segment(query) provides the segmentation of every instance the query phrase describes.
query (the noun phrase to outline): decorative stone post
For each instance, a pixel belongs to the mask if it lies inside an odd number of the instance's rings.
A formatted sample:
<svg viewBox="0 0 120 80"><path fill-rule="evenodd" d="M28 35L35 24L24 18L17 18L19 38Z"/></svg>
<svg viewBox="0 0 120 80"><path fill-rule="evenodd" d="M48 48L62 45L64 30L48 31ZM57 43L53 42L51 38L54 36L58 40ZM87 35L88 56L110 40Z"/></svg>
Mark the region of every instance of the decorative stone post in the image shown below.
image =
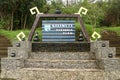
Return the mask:
<svg viewBox="0 0 120 80"><path fill-rule="evenodd" d="M13 42L13 47L9 47L8 50L8 57L6 58L2 58L1 61L1 78L15 78L15 79L20 77L20 72L18 71L24 67L24 60L28 58L28 56L31 51L31 42L27 41L21 41L19 42Z"/></svg>
<svg viewBox="0 0 120 80"><path fill-rule="evenodd" d="M93 42L92 41L91 46L90 52L95 54L96 59L109 58L115 58L116 52L116 48L114 47L109 47L109 41L95 41L97 42Z"/></svg>
<svg viewBox="0 0 120 80"><path fill-rule="evenodd" d="M114 47L109 47L109 42L107 41L95 41L97 42L92 42L91 44L91 48L90 52L93 53L94 53L96 60L97 58L97 63L100 68L106 71L114 71L119 70L120 72L120 59L118 58L116 58L116 48Z"/></svg>
<svg viewBox="0 0 120 80"><path fill-rule="evenodd" d="M98 48L104 48L109 47L109 41L94 41L96 42L91 42L90 48L90 52L96 53L95 52L95 50Z"/></svg>
<svg viewBox="0 0 120 80"><path fill-rule="evenodd" d="M13 47L9 47L8 50L8 57L15 57L25 59L29 58L28 57L28 53L32 52L31 51L31 42L27 41L21 41L19 42L13 42Z"/></svg>

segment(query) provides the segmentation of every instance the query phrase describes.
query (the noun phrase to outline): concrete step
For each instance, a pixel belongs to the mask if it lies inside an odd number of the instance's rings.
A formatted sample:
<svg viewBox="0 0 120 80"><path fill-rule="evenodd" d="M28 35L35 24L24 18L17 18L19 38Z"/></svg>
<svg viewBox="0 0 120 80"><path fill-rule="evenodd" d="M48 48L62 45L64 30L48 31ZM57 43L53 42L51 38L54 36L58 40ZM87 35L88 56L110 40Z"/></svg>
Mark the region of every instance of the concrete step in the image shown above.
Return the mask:
<svg viewBox="0 0 120 80"><path fill-rule="evenodd" d="M2 37L4 37L4 35L0 35L0 39Z"/></svg>
<svg viewBox="0 0 120 80"><path fill-rule="evenodd" d="M88 52L33 52L30 54L30 58L44 60L89 60L93 58L94 58L94 56L90 56L90 53Z"/></svg>
<svg viewBox="0 0 120 80"><path fill-rule="evenodd" d="M0 55L0 59L8 56L7 55L7 54L3 55Z"/></svg>
<svg viewBox="0 0 120 80"><path fill-rule="evenodd" d="M109 38L105 38L107 39L101 39L104 40L108 40L112 42L113 41L120 41L120 38L111 38L113 39Z"/></svg>
<svg viewBox="0 0 120 80"><path fill-rule="evenodd" d="M7 47L0 47L0 50L7 50L9 48Z"/></svg>
<svg viewBox="0 0 120 80"><path fill-rule="evenodd" d="M8 43L2 44L1 42L0 47L9 47L13 45L10 44L6 44Z"/></svg>
<svg viewBox="0 0 120 80"><path fill-rule="evenodd" d="M110 43L110 47L120 47L120 43L116 43L118 42L114 43Z"/></svg>
<svg viewBox="0 0 120 80"><path fill-rule="evenodd" d="M0 36L0 58L7 57L7 48L11 46L12 46L9 40L5 37L1 35Z"/></svg>
<svg viewBox="0 0 120 80"><path fill-rule="evenodd" d="M0 59L6 57L7 57L7 50L1 50L0 48Z"/></svg>
<svg viewBox="0 0 120 80"><path fill-rule="evenodd" d="M106 80L103 78L105 78L103 74L104 71L103 70L95 69L52 69L38 68L24 68L20 70L22 72L20 78L20 80ZM11 76L7 76L7 77L11 77L13 74L13 76L17 74L15 73L11 73Z"/></svg>
<svg viewBox="0 0 120 80"><path fill-rule="evenodd" d="M120 47L116 47L116 52L120 52Z"/></svg>
<svg viewBox="0 0 120 80"><path fill-rule="evenodd" d="M102 36L102 39L106 40L110 39L108 40L120 40L120 36L111 36L113 37L109 36Z"/></svg>
<svg viewBox="0 0 120 80"><path fill-rule="evenodd" d="M9 39L4 37L0 37L0 41L4 40L9 41Z"/></svg>
<svg viewBox="0 0 120 80"><path fill-rule="evenodd" d="M35 52L81 52L90 51L90 43L80 42L82 43L78 42L71 42L73 43L67 42L35 42L33 43L32 44L32 51Z"/></svg>
<svg viewBox="0 0 120 80"><path fill-rule="evenodd" d="M120 47L116 47L116 56L119 57L120 57Z"/></svg>
<svg viewBox="0 0 120 80"><path fill-rule="evenodd" d="M25 60L25 67L28 68L46 68L50 69L48 68L52 69L56 68L57 69L98 69L98 66L96 64L96 60L44 60L32 59L29 59Z"/></svg>
<svg viewBox="0 0 120 80"><path fill-rule="evenodd" d="M3 40L5 41L0 41L1 44L12 44L8 41L7 41Z"/></svg>
<svg viewBox="0 0 120 80"><path fill-rule="evenodd" d="M108 41L112 44L117 43L120 43L120 40L116 39L115 41Z"/></svg>
<svg viewBox="0 0 120 80"><path fill-rule="evenodd" d="M116 58L120 58L120 54L116 54Z"/></svg>
<svg viewBox="0 0 120 80"><path fill-rule="evenodd" d="M12 44L8 41L7 41L3 40L5 41L0 41L0 44Z"/></svg>
<svg viewBox="0 0 120 80"><path fill-rule="evenodd" d="M7 54L7 50L0 50L0 55L6 55Z"/></svg>

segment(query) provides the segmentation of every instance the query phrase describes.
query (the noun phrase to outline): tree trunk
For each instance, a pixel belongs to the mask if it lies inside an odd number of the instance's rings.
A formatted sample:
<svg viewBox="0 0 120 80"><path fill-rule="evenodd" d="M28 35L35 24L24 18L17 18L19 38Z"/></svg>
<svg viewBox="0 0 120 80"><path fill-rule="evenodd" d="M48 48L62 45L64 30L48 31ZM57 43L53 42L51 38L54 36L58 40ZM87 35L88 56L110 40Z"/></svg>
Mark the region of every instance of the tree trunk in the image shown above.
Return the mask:
<svg viewBox="0 0 120 80"><path fill-rule="evenodd" d="M68 0L67 1L67 6L69 6L69 4Z"/></svg>
<svg viewBox="0 0 120 80"><path fill-rule="evenodd" d="M118 13L117 18L117 26L120 25L120 18Z"/></svg>
<svg viewBox="0 0 120 80"><path fill-rule="evenodd" d="M21 15L21 29L23 26L23 12Z"/></svg>
<svg viewBox="0 0 120 80"><path fill-rule="evenodd" d="M27 13L26 13L24 21L24 30L26 28L26 24L27 18Z"/></svg>
<svg viewBox="0 0 120 80"><path fill-rule="evenodd" d="M97 23L96 19L96 15L94 21L94 28L96 28Z"/></svg>
<svg viewBox="0 0 120 80"><path fill-rule="evenodd" d="M10 29L12 32L13 28L13 23L14 15L14 11L12 11L11 23L11 29Z"/></svg>

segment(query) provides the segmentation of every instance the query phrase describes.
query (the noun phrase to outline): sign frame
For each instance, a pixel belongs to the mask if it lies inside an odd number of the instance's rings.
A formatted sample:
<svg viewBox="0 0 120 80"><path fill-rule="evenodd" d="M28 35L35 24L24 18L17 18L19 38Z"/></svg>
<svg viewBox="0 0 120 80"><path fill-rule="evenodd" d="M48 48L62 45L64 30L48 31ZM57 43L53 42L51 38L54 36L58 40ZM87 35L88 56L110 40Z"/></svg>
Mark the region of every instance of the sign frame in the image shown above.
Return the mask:
<svg viewBox="0 0 120 80"><path fill-rule="evenodd" d="M34 34L39 21L41 18L77 18L79 23L81 27L81 29L83 33L83 35L86 41L89 42L90 42L90 38L87 31L86 30L86 29L82 20L82 19L79 14L38 14L37 13L36 18L33 24L30 32L28 37L28 41L32 41L33 36Z"/></svg>

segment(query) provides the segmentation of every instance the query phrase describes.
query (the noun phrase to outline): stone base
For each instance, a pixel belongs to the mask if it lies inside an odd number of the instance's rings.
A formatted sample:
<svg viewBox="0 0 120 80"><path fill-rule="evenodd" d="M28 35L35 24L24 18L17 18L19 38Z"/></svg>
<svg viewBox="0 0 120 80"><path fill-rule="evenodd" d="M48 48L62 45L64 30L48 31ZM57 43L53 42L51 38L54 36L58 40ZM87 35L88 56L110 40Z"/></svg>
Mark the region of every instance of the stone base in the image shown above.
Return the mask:
<svg viewBox="0 0 120 80"><path fill-rule="evenodd" d="M106 72L102 70L96 69L81 69L83 70L79 69L48 69L32 68L23 68L25 69L21 69L18 71L7 71L7 73L1 76L3 77L12 78L16 78L18 80L119 80L120 78L120 71L108 71Z"/></svg>
<svg viewBox="0 0 120 80"><path fill-rule="evenodd" d="M24 67L24 59L16 58L2 58L1 61L1 71L5 70L13 70L20 69ZM2 73L3 72L1 72L1 73Z"/></svg>
<svg viewBox="0 0 120 80"><path fill-rule="evenodd" d="M84 70L70 69L65 69L67 70L61 69L39 69L35 68L37 69L24 69L24 73L25 73L22 77L23 79L21 80L102 80L104 79L100 76L103 76L102 71L96 70Z"/></svg>
<svg viewBox="0 0 120 80"><path fill-rule="evenodd" d="M116 71L114 70L120 71L120 59L118 58L114 58L108 59L105 58L98 60L98 64L101 69L107 71Z"/></svg>
<svg viewBox="0 0 120 80"><path fill-rule="evenodd" d="M80 52L86 52L90 51L90 43L80 42L82 43L78 42L72 42L74 43L65 42L61 42L63 43L59 42L36 42L32 43L32 52L77 52L75 51Z"/></svg>

